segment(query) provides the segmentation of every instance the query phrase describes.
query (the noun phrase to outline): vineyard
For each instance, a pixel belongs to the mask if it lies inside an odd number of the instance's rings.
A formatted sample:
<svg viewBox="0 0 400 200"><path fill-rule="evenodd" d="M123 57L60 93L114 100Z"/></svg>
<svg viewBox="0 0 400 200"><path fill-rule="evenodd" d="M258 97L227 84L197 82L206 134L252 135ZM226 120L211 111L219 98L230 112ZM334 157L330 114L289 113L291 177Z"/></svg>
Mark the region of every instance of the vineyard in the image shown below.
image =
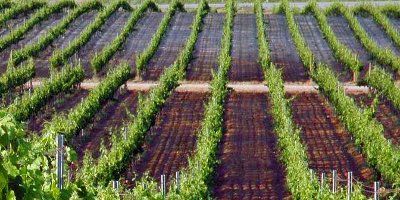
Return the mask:
<svg viewBox="0 0 400 200"><path fill-rule="evenodd" d="M229 0L222 5L203 0L191 5L175 0L163 5L147 0L133 3L125 0L51 1L34 0L24 1L0 0L0 199L262 199L400 199L400 35L400 5L392 3L322 3L310 2L296 5L285 1L277 3L263 3L259 0L244 4Z"/></svg>

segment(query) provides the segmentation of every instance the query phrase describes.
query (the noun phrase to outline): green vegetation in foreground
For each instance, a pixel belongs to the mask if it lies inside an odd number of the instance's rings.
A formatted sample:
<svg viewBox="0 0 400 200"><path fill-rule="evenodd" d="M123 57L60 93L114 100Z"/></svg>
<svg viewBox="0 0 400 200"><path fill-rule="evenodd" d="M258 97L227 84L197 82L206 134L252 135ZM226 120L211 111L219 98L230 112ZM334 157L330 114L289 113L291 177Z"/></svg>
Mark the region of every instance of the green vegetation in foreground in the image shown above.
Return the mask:
<svg viewBox="0 0 400 200"><path fill-rule="evenodd" d="M342 2L363 2L382 1L386 1L384 0L339 0ZM169 4L173 2L173 0L156 0L153 2L160 4ZM198 3L201 1L199 0L183 0L179 2L186 4L187 3ZM142 4L145 0L129 0L130 3L138 5ZM258 0L238 0L235 2L240 3L254 3ZM226 3L226 1L222 0L208 0L210 1L206 1L211 4L216 3ZM260 2L264 3L269 2L273 2L277 3L282 1L280 0L267 0L263 1ZM335 2L338 0L319 0L316 2ZM310 2L307 0L296 0L294 1L288 1L291 2ZM105 3L109 3L113 1L111 0L100 0ZM58 2L60 0L49 0L50 3ZM81 3L89 0L77 0L75 1ZM398 2L398 0L390 0L388 1Z"/></svg>

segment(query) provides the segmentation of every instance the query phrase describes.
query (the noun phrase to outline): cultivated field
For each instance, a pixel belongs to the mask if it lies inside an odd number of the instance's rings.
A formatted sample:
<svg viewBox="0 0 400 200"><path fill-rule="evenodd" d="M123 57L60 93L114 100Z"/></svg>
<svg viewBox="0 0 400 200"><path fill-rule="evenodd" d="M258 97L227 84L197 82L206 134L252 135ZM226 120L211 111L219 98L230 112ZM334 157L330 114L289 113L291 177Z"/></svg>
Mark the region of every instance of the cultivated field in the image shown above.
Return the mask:
<svg viewBox="0 0 400 200"><path fill-rule="evenodd" d="M178 1L170 1L167 7L158 5L150 0L135 2L116 0L107 2L92 0L78 3L70 0L49 3L34 0L21 2L0 1L0 199L290 199L400 199L400 193L400 72L400 4L381 3L378 7L367 3L350 6L340 3L307 3L296 9L286 1L281 2L273 9L259 1L248 4L239 4L230 0L222 6L209 6L207 1L200 1L188 7Z"/></svg>

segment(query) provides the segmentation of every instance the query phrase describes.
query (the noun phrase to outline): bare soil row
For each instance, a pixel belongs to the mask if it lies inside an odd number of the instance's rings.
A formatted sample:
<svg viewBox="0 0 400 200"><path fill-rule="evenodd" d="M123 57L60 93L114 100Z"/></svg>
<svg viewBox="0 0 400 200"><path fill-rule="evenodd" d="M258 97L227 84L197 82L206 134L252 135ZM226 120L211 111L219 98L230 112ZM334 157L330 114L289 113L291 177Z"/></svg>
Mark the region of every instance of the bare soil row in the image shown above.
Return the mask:
<svg viewBox="0 0 400 200"><path fill-rule="evenodd" d="M228 75L231 82L262 82L263 74L258 59L257 31L254 14L236 14L234 21L234 27L232 47L232 65ZM270 40L271 58L273 63L283 70L284 80L291 83L308 82L309 78L305 69L302 64L291 39L284 16L279 14L266 14L265 19L268 25L266 31ZM222 33L222 28L224 20L224 14L218 13L210 13L205 18L203 28L199 35L193 55L193 59L188 67L186 80L194 82L207 82L211 80L211 71L218 68L217 61ZM157 51L146 67L143 77L144 81L157 81L164 69L172 64L182 49L191 31L191 26L194 14L190 12L186 13L178 12L173 18L165 35ZM135 57L147 47L163 16L163 13L153 12L147 12L138 22L123 47L116 53L108 66L100 74L101 78L113 66L123 61L127 61L132 67L134 72ZM130 12L120 9L109 18L99 31L94 34L88 43L81 48L75 55L70 58L71 63L79 62L84 66L86 75L89 79L94 76L90 61L96 53L100 53L103 48L112 42L121 31L131 14ZM310 15L295 15L302 34L317 60L331 66L343 82L351 82L351 74L341 63L334 58L333 53L323 36L314 17ZM58 38L35 58L37 69L36 78L49 77L49 59L55 50L64 48L84 30L93 20L97 15L98 11L91 11L77 18L62 36ZM355 37L346 20L341 16L328 16L328 22L340 41L357 54L366 68L371 63L375 64L370 55ZM50 28L55 26L67 14L63 12L52 15L49 19L40 23L27 33L22 40L0 53L1 60L0 71L4 73L11 50L16 50L37 40L45 34ZM383 48L389 48L398 54L400 51L380 26L374 22L371 16L360 16L356 17L370 36L374 40ZM8 22L11 28L15 24L22 23L31 13L23 14ZM399 27L400 19L389 17L395 27ZM7 28L3 28L5 34Z"/></svg>

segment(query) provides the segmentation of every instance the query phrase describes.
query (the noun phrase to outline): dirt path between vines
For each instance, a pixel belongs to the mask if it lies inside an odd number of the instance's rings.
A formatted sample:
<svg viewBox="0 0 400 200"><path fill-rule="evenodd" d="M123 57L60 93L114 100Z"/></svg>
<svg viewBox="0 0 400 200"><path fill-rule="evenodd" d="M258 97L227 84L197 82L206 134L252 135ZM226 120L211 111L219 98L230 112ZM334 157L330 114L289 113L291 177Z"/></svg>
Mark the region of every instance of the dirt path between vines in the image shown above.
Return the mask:
<svg viewBox="0 0 400 200"><path fill-rule="evenodd" d="M228 83L228 87L233 90L237 92L241 92L264 93L269 91L268 86L264 84L260 83L248 83L244 82L240 83L235 83L231 82L233 83ZM209 83L199 83L181 82L179 86L176 89L176 91L197 92L210 92L210 87ZM298 84L285 84L284 86L286 92L318 92L318 86L314 83L300 83ZM159 84L156 82L141 82L129 81L121 87L127 87L128 90L141 91L147 91L157 86ZM354 84L344 84L345 91L348 93L369 93L370 89L365 86L358 86ZM99 81L89 81L87 80L79 84L82 89L93 89L97 87L100 83ZM33 87L39 87L44 83L41 81L33 81L32 84ZM25 87L29 87L30 83L31 82L25 83Z"/></svg>

